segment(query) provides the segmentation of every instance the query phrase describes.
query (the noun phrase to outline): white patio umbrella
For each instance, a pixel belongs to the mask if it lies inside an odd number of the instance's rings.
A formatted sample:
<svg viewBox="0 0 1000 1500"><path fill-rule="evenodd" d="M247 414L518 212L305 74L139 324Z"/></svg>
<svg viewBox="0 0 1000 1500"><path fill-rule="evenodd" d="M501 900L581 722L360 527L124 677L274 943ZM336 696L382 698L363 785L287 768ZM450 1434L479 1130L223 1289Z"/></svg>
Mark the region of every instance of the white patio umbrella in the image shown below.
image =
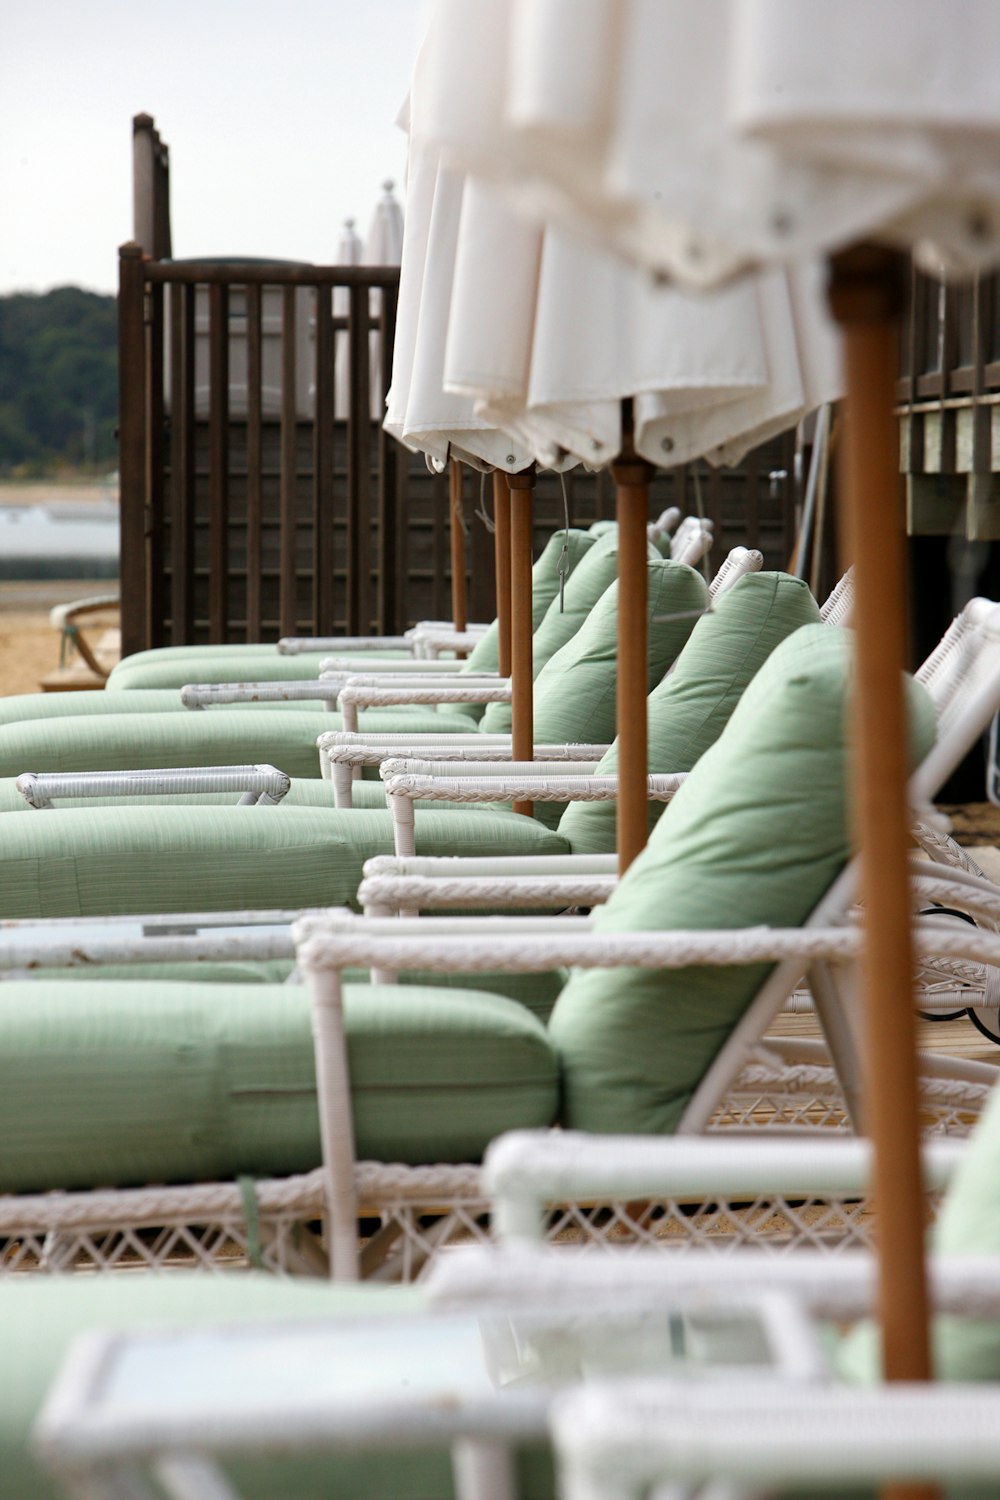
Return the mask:
<svg viewBox="0 0 1000 1500"><path fill-rule="evenodd" d="M365 238L361 263L367 266L399 266L401 261L403 236L403 216L401 207L394 193L394 181L386 179L382 184L382 191L373 211ZM370 335L370 359L371 411L373 420L381 421L385 412L380 333L373 330ZM369 293L370 316L377 320L381 311L381 292L376 290Z"/></svg>
<svg viewBox="0 0 1000 1500"><path fill-rule="evenodd" d="M623 450L623 408L629 403L629 450L640 465L619 488L619 503L637 512L622 529L619 557L625 573L620 631L621 751L623 770L618 822L620 864L625 868L646 838L645 641L645 530L650 464L686 462L701 455L733 463L755 443L796 423L806 410L839 394L839 360L813 267L776 268L706 297L654 284L650 277L573 234L517 215L503 185L472 173L465 178L457 230L448 244L450 299L443 370L436 363L428 384L436 401L450 393L470 400L472 414L525 446L539 463L551 465L569 456L600 468ZM445 1L434 19L423 57L423 108L412 124L412 138L458 170L467 160L480 164L504 129L503 102L511 7L503 0L484 0L473 15Z"/></svg>
<svg viewBox="0 0 1000 1500"><path fill-rule="evenodd" d="M902 526L892 404L899 281L897 259L873 240L914 247L924 260L974 271L1000 261L1000 85L995 65L1000 39L1000 9L988 0L964 0L950 8L912 6L904 0L701 0L697 7L680 0L489 0L492 47L506 59L508 74L488 127L469 134L467 151L448 130L448 148L470 169L492 172L518 200L688 284L712 285L742 270L818 250L833 251L832 302L845 334L848 386L845 500L854 536L864 523L867 546L855 550L857 573L856 783L866 911L871 1129L876 1145L885 1366L889 1378L920 1378L928 1373L913 1039L906 844ZM444 0L455 46L464 44L456 11Z"/></svg>

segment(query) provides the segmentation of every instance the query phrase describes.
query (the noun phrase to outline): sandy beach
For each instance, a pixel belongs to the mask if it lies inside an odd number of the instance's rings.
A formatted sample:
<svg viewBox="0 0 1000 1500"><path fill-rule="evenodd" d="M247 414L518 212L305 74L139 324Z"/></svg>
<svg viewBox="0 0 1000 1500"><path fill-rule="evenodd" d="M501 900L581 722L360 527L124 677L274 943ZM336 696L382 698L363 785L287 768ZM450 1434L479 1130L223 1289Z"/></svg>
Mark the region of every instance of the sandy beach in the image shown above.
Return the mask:
<svg viewBox="0 0 1000 1500"><path fill-rule="evenodd" d="M112 579L92 579L0 581L0 696L39 691L40 679L59 668L60 638L48 621L52 607L82 598L116 592ZM0 506L63 505L91 503L108 499L111 492L108 483L98 480L0 481Z"/></svg>

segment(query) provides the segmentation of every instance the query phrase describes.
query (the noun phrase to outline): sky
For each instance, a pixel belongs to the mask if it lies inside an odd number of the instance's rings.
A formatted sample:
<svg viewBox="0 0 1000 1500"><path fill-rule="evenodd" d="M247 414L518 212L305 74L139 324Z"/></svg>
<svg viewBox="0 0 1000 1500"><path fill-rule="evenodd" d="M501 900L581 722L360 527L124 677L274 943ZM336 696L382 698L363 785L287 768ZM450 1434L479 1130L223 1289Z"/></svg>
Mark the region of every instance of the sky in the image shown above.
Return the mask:
<svg viewBox="0 0 1000 1500"><path fill-rule="evenodd" d="M173 0L157 6L141 0L5 0L0 35L0 294L75 285L104 293L117 289L117 248L132 236L131 151L133 114L150 113L170 151L173 252L175 256L257 256L331 263L344 218L354 217L363 236L384 178L394 178L401 198L406 139L395 125L427 18L427 0Z"/></svg>

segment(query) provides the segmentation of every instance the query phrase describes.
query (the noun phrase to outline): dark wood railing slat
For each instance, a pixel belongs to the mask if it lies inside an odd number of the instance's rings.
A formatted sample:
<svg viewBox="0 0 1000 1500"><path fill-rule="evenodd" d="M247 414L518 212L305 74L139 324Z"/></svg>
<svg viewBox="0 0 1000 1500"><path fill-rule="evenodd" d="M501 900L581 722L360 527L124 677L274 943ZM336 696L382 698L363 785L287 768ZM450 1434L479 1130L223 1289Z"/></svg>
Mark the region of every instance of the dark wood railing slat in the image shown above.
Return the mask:
<svg viewBox="0 0 1000 1500"><path fill-rule="evenodd" d="M279 614L281 635L295 635L297 628L298 605L297 550L297 486L296 293L293 285L284 285L282 293L281 393L279 520L280 578Z"/></svg>
<svg viewBox="0 0 1000 1500"><path fill-rule="evenodd" d="M230 482L229 459L230 442L229 329L229 286L215 282L209 290L209 635L213 644L228 640L229 560L229 500Z"/></svg>
<svg viewBox="0 0 1000 1500"><path fill-rule="evenodd" d="M335 344L332 320L332 299L330 286L320 286L315 291L315 412L313 426L313 628L317 634L328 634L333 630L335 602L334 509L334 450Z"/></svg>
<svg viewBox="0 0 1000 1500"><path fill-rule="evenodd" d="M263 512L262 472L262 290L259 285L246 285L247 397L246 453L246 636L248 643L261 640L262 612L262 534Z"/></svg>

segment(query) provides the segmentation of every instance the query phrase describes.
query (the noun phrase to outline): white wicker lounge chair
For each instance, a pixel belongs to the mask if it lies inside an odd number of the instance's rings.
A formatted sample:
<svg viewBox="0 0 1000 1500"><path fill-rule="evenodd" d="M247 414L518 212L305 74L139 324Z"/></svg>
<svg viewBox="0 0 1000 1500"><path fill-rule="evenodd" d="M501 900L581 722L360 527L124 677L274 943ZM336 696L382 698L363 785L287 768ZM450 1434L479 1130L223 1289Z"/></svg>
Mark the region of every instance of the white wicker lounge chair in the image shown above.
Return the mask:
<svg viewBox="0 0 1000 1500"><path fill-rule="evenodd" d="M778 962L758 990L758 996L691 1093L680 1120L680 1130L831 1125L846 1128L849 1115L837 1078L818 1047L758 1045L773 1014L810 964L829 957L841 969L857 952L859 933L843 921L850 899L850 874L836 882L803 928L787 932L600 932L581 919L476 922L465 919L373 920L336 914L319 932L314 921L302 925L300 955L315 993L317 1052L325 1167L304 1177L258 1179L251 1197L236 1182L7 1198L0 1203L0 1234L17 1244L8 1264L113 1263L127 1252L155 1265L180 1245L200 1261L213 1263L219 1246L254 1247L271 1266L319 1266L324 1254L304 1226L326 1214L331 1227L328 1241L338 1276L374 1271L413 1276L443 1241L481 1233L486 1203L478 1167L453 1160L436 1167L354 1161L348 1066L341 1026L341 970L360 964L382 976L402 969L473 974L500 967L519 973L571 963L579 969L663 965L690 971L690 965ZM926 759L913 787L924 798L992 714L1000 686L985 664L965 682L964 703L943 742ZM968 1064L937 1069L926 1103L939 1129L964 1129L976 1113L995 1070ZM944 929L930 920L918 930L920 951L995 965L1000 957L1000 938L966 925ZM855 1060L849 1028L837 1026L840 986L821 1010L848 1102L852 1106ZM609 1226L570 1204L562 1224L601 1236ZM380 1221L358 1260L357 1215ZM820 637L795 641L795 651L814 661ZM745 732L735 724L729 741L744 754ZM763 683L757 702L771 702L772 685ZM410 1003L407 994L396 990L402 1015ZM773 778L784 796L785 771ZM718 771L698 775L706 786ZM940 891L939 875L928 889Z"/></svg>

